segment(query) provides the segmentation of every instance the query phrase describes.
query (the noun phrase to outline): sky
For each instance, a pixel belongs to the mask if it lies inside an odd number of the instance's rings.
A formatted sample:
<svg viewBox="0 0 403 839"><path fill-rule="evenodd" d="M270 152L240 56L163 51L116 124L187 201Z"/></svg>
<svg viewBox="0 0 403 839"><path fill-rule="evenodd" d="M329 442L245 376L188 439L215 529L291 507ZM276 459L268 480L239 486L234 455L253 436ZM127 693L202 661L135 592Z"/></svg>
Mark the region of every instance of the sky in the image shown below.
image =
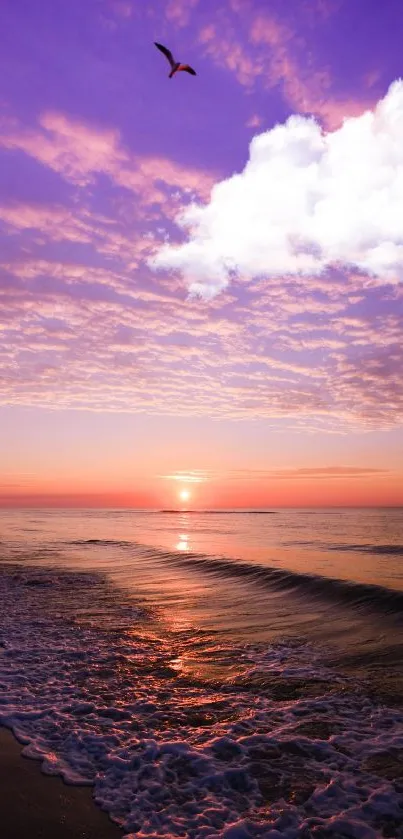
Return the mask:
<svg viewBox="0 0 403 839"><path fill-rule="evenodd" d="M204 508L403 504L403 157L402 8L400 0L225 0L40 0L2 0L0 75L0 506L90 506L171 508L185 503L179 493L188 491L187 507ZM181 72L168 80L169 64L153 43L166 44L178 59L194 66L197 76Z"/></svg>

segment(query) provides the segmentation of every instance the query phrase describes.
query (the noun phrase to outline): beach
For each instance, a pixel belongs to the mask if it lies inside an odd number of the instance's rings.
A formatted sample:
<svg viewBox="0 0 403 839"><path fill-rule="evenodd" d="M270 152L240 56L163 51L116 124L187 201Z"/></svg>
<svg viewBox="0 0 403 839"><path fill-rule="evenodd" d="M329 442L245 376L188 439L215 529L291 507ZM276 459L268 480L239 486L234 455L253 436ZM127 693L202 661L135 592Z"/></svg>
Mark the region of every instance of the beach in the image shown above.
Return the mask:
<svg viewBox="0 0 403 839"><path fill-rule="evenodd" d="M22 806L9 812L10 838L25 826L39 835L126 836L252 837L303 839L330 837L401 837L403 823L402 578L400 570L402 511L348 514L309 512L205 515L113 512L65 513L38 511L1 514L0 643L1 724L12 730L31 760L19 757L21 749L2 728L3 767L10 766L7 797L16 788ZM334 539L344 519L343 538Z"/></svg>
<svg viewBox="0 0 403 839"><path fill-rule="evenodd" d="M27 834L33 839L54 839L55 835L63 839L117 839L123 834L94 803L89 789L81 787L69 787L58 777L49 778L42 774L39 762L25 759L21 755L21 748L10 732L0 727L2 826L1 831L5 839L18 839Z"/></svg>

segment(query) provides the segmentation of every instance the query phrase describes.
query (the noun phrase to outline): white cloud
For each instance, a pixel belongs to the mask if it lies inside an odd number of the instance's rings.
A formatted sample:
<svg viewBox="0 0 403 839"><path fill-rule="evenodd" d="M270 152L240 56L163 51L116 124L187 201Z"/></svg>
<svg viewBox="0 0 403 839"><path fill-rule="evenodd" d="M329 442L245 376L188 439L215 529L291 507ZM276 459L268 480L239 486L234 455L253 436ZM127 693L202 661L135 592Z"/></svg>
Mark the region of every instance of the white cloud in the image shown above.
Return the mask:
<svg viewBox="0 0 403 839"><path fill-rule="evenodd" d="M187 233L187 240L182 245L164 245L152 259L152 267L180 271L184 276L191 293L210 298L227 286L233 272L249 279L282 275L318 275L331 265L349 266L389 282L403 281L403 80L393 82L384 99L374 109L356 117L346 118L340 129L325 133L314 119L295 115L285 123L254 137L250 145L249 159L243 171L214 185L208 205L193 204L185 209L176 221Z"/></svg>

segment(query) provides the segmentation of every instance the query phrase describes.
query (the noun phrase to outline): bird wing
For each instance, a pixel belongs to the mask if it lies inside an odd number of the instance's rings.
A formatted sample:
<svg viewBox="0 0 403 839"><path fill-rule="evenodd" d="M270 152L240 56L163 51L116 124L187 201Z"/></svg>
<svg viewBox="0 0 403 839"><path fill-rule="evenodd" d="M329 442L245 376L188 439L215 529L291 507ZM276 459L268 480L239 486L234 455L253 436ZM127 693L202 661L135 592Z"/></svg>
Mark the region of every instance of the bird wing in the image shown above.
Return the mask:
<svg viewBox="0 0 403 839"><path fill-rule="evenodd" d="M197 75L194 69L188 65L186 64L180 64L178 68L179 71L185 71L195 76Z"/></svg>
<svg viewBox="0 0 403 839"><path fill-rule="evenodd" d="M169 49L162 45L156 42L154 42L155 46L165 55L169 62L172 68L175 66L175 62L173 58L172 54Z"/></svg>

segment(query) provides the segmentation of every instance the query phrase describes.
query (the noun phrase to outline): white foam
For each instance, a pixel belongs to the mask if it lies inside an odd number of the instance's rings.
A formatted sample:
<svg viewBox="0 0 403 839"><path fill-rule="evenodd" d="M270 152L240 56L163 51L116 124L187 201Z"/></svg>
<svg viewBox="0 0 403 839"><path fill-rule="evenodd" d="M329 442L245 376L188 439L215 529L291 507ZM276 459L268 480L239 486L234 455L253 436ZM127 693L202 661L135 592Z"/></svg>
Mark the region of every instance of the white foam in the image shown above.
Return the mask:
<svg viewBox="0 0 403 839"><path fill-rule="evenodd" d="M321 665L309 646L283 643L271 648L218 646L220 656L243 658L244 675L233 683L210 684L193 680L174 665L182 648L189 650L198 638L190 632L154 637L138 609L113 597L101 576L9 568L0 572L0 721L14 731L29 756L42 759L45 773L62 775L69 784L93 784L95 800L132 836L246 839L260 835L267 839L295 839L305 837L380 837L382 827L388 824L389 836L398 836L403 822L403 801L400 787L366 768L366 761L378 753L403 750L403 715L401 710L378 708L341 678ZM275 700L276 690L294 686L296 681L322 680L311 696Z"/></svg>

